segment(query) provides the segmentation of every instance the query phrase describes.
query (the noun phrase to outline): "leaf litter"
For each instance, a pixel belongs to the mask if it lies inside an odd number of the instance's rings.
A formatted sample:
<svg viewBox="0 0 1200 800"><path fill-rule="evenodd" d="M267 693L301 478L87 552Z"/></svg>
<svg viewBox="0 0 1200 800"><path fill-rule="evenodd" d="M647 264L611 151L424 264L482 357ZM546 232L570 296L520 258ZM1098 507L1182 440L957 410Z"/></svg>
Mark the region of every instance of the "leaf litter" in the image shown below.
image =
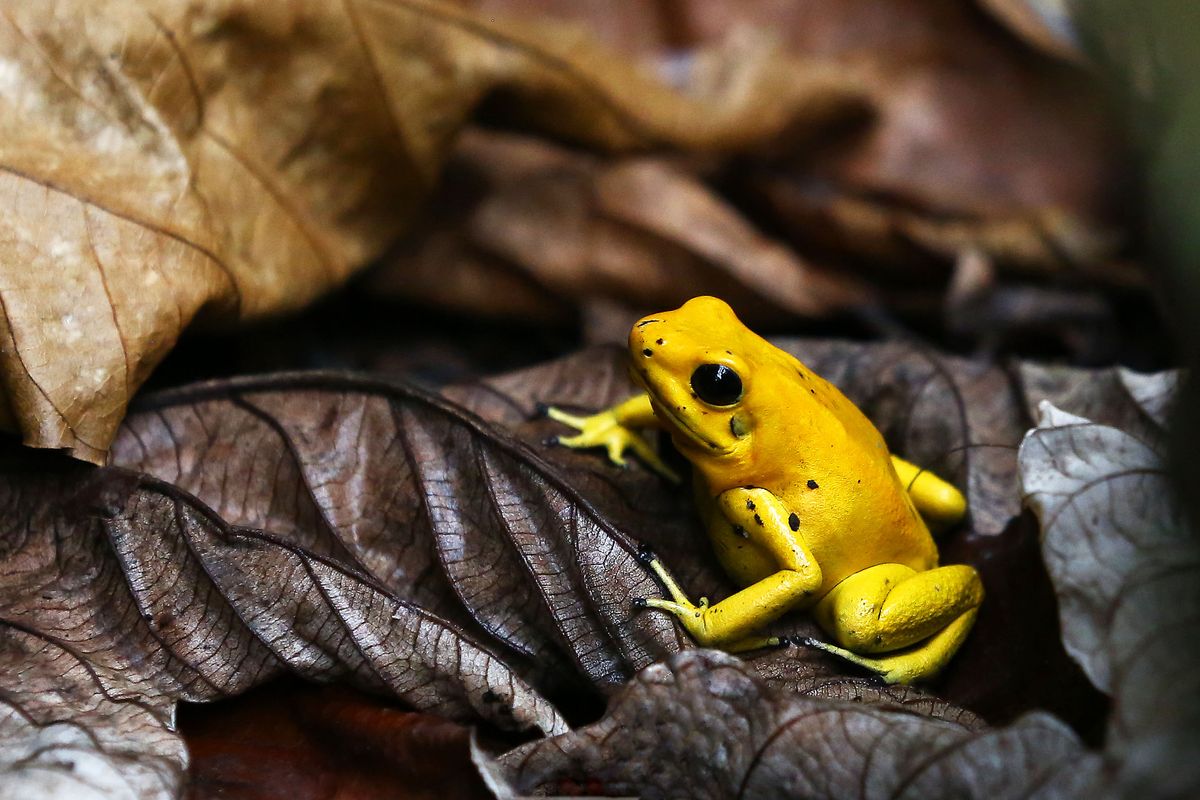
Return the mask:
<svg viewBox="0 0 1200 800"><path fill-rule="evenodd" d="M543 446L548 423L533 414L539 400L597 407L630 391L618 352L602 350L434 395L397 384L345 375L290 375L204 384L151 397L130 417L113 447L115 467L92 469L14 450L7 454L9 525L0 596L8 665L22 665L22 680L5 688L6 754L39 752L41 761L5 757L9 778L104 792L118 784L133 797L172 797L182 790L187 759L173 722L174 703L228 697L289 670L317 681L343 680L447 717L542 735L495 766L519 786L550 786L588 776L619 786L644 784L760 796L774 783L836 797L855 780L872 791L923 791L935 781L984 797L1000 785L1078 793L1099 779L1098 759L1063 722L1035 710L1000 728L989 727L969 711L918 689L881 686L820 655L793 649L741 660L692 649L661 615L633 613L627 598L657 591L636 559L634 534L655 546L691 591L717 594L730 588L704 547L686 495L668 490L638 467L618 472L593 455ZM978 366L901 346L795 341L783 343L836 381L877 420L897 450L913 444L918 461L956 451L942 473L970 488L973 468L990 476L975 485L973 536L992 536L1017 487L1013 451L1023 411L1010 407L1010 422L963 415L964 392L997 392L1032 402L1002 371L992 384ZM1109 755L1129 762L1165 755L1137 749L1159 728L1138 702L1146 688L1131 680L1110 687L1118 699ZM733 754L742 759L710 787L701 768L651 773L680 752ZM1108 384L1149 419L1162 407L1162 385L1120 376ZM568 731L580 691L611 697L607 717ZM638 747L603 734L631 714L652 721ZM80 773L64 768L65 754L80 749L102 767ZM700 724L709 718L759 720L753 733ZM1062 625L1068 642L1084 624L1064 601ZM1048 554L1056 587L1071 586L1076 558L1059 571ZM867 740L877 743L868 763L843 763L846 750L865 753ZM781 631L814 632L805 619L788 619ZM625 773L611 759L629 746ZM1075 370L1074 380L1106 379Z"/></svg>

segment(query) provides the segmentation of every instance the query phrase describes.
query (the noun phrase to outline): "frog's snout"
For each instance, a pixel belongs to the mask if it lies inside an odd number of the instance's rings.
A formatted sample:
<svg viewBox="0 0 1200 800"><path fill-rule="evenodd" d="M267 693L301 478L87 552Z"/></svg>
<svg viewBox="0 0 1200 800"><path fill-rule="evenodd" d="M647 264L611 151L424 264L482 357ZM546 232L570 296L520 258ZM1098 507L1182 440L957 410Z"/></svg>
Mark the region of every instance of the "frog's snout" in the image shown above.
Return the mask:
<svg viewBox="0 0 1200 800"><path fill-rule="evenodd" d="M635 326L631 332L629 341L630 351L632 355L644 358L653 358L656 350L666 347L667 341L662 330L661 320L653 320L653 324L640 328Z"/></svg>
<svg viewBox="0 0 1200 800"><path fill-rule="evenodd" d="M663 320L660 318L651 316L638 321L632 328L629 335L629 348L631 353L637 354L646 348L648 339L646 333L647 329L653 329L656 325L660 327Z"/></svg>

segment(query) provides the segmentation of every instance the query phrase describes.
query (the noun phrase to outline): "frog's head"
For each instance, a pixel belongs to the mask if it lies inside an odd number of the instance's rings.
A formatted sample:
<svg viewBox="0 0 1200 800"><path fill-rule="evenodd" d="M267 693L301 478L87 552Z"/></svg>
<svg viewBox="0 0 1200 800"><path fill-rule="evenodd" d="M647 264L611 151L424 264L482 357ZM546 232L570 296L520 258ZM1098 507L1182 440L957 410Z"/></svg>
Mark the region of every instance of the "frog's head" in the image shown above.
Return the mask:
<svg viewBox="0 0 1200 800"><path fill-rule="evenodd" d="M726 303L713 297L696 297L677 310L647 316L633 326L629 339L634 376L646 387L658 416L669 428L677 445L694 463L697 459L748 460L753 451L752 440L773 406L771 377L779 373L779 359L787 356L745 327Z"/></svg>

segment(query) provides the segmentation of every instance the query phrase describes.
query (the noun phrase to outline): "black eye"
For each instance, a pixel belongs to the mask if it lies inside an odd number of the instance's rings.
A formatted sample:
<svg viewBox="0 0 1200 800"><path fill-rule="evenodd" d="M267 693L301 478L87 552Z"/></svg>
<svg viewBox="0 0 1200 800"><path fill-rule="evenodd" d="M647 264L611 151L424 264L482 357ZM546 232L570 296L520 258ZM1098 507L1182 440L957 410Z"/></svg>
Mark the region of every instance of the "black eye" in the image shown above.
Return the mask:
<svg viewBox="0 0 1200 800"><path fill-rule="evenodd" d="M696 368L691 377L691 386L701 400L714 406L729 406L737 402L742 394L742 382L738 374L732 369L726 366L717 364L703 364Z"/></svg>

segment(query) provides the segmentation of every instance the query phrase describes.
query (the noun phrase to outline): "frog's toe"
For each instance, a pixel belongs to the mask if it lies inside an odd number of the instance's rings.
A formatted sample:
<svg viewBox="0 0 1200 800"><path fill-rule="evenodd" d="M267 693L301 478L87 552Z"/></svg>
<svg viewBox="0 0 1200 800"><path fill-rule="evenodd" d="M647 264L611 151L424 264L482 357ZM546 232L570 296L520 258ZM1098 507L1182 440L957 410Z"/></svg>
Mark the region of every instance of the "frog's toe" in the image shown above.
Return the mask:
<svg viewBox="0 0 1200 800"><path fill-rule="evenodd" d="M552 438L555 444L574 449L586 445L580 443L583 435L563 436L553 436Z"/></svg>
<svg viewBox="0 0 1200 800"><path fill-rule="evenodd" d="M639 545L636 556L639 562L648 566L657 561L657 557L654 551L649 545L643 543Z"/></svg>
<svg viewBox="0 0 1200 800"><path fill-rule="evenodd" d="M623 455L623 453L626 447L626 443L617 439L611 439L605 443L608 460L615 465L624 469L629 467Z"/></svg>
<svg viewBox="0 0 1200 800"><path fill-rule="evenodd" d="M681 619L700 615L702 611L698 608L689 604L687 605L671 600L660 598L643 598L644 607L658 609L672 614Z"/></svg>
<svg viewBox="0 0 1200 800"><path fill-rule="evenodd" d="M543 404L539 404L539 410L543 413L545 417L579 430L583 430L586 424L588 418L570 414L556 407Z"/></svg>

